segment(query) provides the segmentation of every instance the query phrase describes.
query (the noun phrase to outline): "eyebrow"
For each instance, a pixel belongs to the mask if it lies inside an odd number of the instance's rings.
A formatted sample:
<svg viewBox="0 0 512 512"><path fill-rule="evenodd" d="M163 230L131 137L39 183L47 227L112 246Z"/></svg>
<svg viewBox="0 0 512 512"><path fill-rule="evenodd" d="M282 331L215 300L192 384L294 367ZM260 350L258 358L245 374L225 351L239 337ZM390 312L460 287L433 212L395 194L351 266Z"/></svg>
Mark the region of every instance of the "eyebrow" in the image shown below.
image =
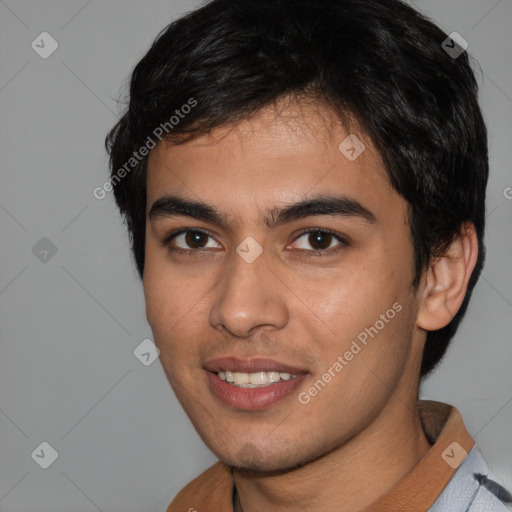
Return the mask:
<svg viewBox="0 0 512 512"><path fill-rule="evenodd" d="M324 215L348 218L358 218L370 224L378 222L375 214L354 199L344 196L321 195L281 207L274 208L268 211L267 215L263 216L262 221L269 229L296 220L313 216ZM229 221L228 217L206 202L190 200L175 196L164 196L154 201L150 209L149 214L150 220L165 217L184 216L218 225L229 231L233 231L235 224Z"/></svg>

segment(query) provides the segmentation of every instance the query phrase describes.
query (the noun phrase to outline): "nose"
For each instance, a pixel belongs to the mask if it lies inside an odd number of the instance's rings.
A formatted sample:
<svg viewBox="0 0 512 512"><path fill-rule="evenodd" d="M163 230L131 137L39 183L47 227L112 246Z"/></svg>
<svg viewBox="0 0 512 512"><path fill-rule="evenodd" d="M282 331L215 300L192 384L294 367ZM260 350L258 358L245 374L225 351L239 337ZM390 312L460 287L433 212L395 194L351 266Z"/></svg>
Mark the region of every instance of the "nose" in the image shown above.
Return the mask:
<svg viewBox="0 0 512 512"><path fill-rule="evenodd" d="M229 332L233 336L243 338L250 336L257 327L271 327L279 330L286 325L289 319L289 311L286 304L285 295L286 289L266 264L264 253L251 263L247 263L235 253L232 258L232 265L219 283L215 290L214 299L210 311L209 320L212 327Z"/></svg>

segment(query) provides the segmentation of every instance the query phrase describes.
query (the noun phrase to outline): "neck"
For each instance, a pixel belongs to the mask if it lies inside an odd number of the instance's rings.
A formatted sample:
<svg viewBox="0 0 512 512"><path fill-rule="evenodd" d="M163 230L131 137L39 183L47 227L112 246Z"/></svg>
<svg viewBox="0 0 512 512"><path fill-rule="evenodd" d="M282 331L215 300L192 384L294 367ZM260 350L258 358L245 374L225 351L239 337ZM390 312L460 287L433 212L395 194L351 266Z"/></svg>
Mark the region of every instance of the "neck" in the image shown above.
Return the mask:
<svg viewBox="0 0 512 512"><path fill-rule="evenodd" d="M368 427L346 443L320 458L301 467L279 475L256 476L234 470L233 475L237 492L238 509L234 512L279 511L285 509L291 512L321 512L353 512L360 511L385 494L423 458L431 446L425 436L417 407L417 399L411 400L409 406L394 395L382 412Z"/></svg>

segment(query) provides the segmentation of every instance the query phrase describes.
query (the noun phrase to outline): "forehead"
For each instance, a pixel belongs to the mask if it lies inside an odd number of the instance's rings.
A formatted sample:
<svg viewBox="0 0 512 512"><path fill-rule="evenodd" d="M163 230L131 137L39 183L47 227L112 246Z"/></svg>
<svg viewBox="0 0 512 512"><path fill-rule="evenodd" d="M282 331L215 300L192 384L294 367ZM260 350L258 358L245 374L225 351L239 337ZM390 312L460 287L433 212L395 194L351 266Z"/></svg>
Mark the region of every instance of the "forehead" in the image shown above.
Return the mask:
<svg viewBox="0 0 512 512"><path fill-rule="evenodd" d="M251 214L251 206L272 207L305 199L308 195L325 194L342 194L381 209L389 209L393 203L399 204L401 199L391 187L379 154L369 139L359 128L357 122L352 121L349 128L344 127L334 114L319 104L289 103L264 108L251 118L230 126L219 127L207 135L202 135L186 143L177 145L162 140L149 155L147 178L147 207L148 211L154 201L166 194L204 200L221 207L232 219ZM363 149L357 140L364 144L364 150L353 160L353 156Z"/></svg>

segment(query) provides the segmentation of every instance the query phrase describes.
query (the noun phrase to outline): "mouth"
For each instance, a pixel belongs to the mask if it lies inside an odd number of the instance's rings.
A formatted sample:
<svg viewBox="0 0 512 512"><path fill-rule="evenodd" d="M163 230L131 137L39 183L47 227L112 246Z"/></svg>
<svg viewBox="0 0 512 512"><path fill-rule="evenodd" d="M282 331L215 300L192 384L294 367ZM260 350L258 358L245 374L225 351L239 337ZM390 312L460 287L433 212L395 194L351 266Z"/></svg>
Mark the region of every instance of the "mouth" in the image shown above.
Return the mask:
<svg viewBox="0 0 512 512"><path fill-rule="evenodd" d="M269 407L294 392L309 374L306 370L272 360L266 359L259 359L243 360L231 357L212 360L205 365L210 390L214 396L224 403L236 409L249 410L259 410Z"/></svg>
<svg viewBox="0 0 512 512"><path fill-rule="evenodd" d="M245 388L255 388L266 387L274 383L282 381L286 381L297 378L298 374L291 374L286 372L268 371L255 372L251 373L236 372L227 370L228 371L221 371L217 372L218 377L222 380L236 387Z"/></svg>

